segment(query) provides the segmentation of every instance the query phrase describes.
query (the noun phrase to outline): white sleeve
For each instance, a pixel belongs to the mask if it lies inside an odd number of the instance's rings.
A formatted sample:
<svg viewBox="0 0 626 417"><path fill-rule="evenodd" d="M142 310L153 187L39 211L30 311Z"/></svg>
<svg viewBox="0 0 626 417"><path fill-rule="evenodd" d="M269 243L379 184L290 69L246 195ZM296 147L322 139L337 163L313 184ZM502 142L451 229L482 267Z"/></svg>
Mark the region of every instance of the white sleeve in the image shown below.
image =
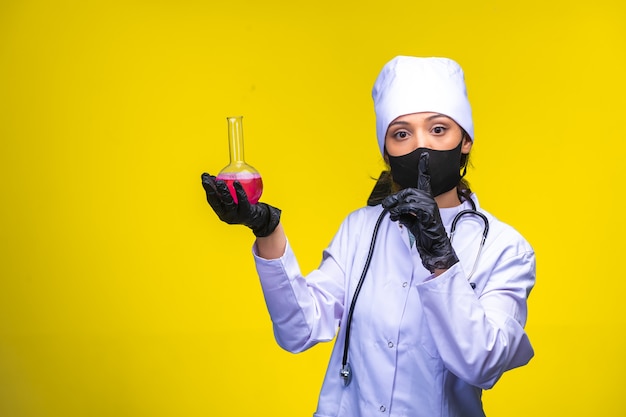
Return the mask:
<svg viewBox="0 0 626 417"><path fill-rule="evenodd" d="M480 295L477 295L467 281L465 273L459 262L438 277L419 285L418 289L428 325L440 355L447 368L454 374L468 383L486 389L491 388L505 371L526 364L535 354L524 330L527 314L527 298L534 284L535 278L535 255L531 248L513 254L505 252L492 267L489 273L489 278Z"/></svg>
<svg viewBox="0 0 626 417"><path fill-rule="evenodd" d="M345 286L345 273L342 264L346 258L348 249L347 228L343 225L329 246L324 252L320 266L305 277L301 273L297 260L288 241L284 255L280 259L268 260L261 258L253 251L256 265L267 307L273 323L275 337L278 344L284 349L294 353L304 351L319 342L332 340L335 336L344 310Z"/></svg>

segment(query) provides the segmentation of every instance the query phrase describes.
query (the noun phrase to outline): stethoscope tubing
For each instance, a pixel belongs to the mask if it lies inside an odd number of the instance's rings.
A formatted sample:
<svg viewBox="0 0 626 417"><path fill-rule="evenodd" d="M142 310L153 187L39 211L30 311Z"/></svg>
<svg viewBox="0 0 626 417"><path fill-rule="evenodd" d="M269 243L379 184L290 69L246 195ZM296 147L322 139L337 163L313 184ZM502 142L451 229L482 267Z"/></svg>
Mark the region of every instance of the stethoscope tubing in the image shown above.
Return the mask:
<svg viewBox="0 0 626 417"><path fill-rule="evenodd" d="M373 233L367 258L364 267L353 296L350 306L347 319L346 329L344 343L344 349L342 361L342 368L339 375L344 379L344 385L348 385L350 383L352 374L350 367L347 361L349 348L351 324L357 299L363 285L364 280L369 268L374 250L376 239L380 225L383 219L388 212L388 209L383 209L376 222Z"/></svg>
<svg viewBox="0 0 626 417"><path fill-rule="evenodd" d="M474 202L470 200L472 204L473 208L464 210L458 213L454 218L451 227L450 236L449 239L452 244L457 224L461 217L465 215L472 215L480 217L484 223L482 237L479 247L477 255L473 264L472 269L470 273L467 278L468 282L470 281L472 277L476 270L477 265L482 252L489 230L489 222L486 216L482 213L476 210ZM475 284L470 282L472 289L475 289Z"/></svg>

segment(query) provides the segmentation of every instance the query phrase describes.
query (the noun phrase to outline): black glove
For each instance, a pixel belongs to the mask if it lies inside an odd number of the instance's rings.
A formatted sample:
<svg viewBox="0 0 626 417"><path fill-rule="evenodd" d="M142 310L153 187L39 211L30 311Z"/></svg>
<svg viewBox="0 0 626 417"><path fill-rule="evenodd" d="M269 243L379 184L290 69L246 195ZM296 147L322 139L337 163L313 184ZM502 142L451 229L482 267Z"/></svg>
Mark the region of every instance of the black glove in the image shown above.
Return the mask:
<svg viewBox="0 0 626 417"><path fill-rule="evenodd" d="M233 185L237 196L238 203L235 202L225 182L217 179L213 176L207 173L202 173L202 185L206 192L207 201L221 220L229 224L241 224L251 228L255 236L260 237L265 237L271 234L278 225L280 220L281 210L264 203L250 204L246 194L241 184L236 180Z"/></svg>
<svg viewBox="0 0 626 417"><path fill-rule="evenodd" d="M428 153L423 153L420 157L418 168L418 187L404 189L384 199L382 203L383 207L389 210L391 221L398 221L409 229L416 239L416 246L422 260L424 267L432 273L437 269L447 269L459 261L447 235L440 216L439 209L431 193L430 178L428 174Z"/></svg>

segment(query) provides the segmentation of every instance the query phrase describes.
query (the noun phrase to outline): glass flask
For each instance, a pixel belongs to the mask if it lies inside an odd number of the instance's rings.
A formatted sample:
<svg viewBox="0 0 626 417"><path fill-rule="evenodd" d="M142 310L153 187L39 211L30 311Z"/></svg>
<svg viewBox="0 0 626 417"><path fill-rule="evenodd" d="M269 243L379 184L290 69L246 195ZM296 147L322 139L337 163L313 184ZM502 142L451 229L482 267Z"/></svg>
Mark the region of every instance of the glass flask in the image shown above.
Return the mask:
<svg viewBox="0 0 626 417"><path fill-rule="evenodd" d="M243 116L235 116L231 117L227 117L229 146L230 163L220 171L216 178L222 180L226 183L235 202L238 202L233 185L234 181L239 181L243 187L250 203L253 204L257 203L262 193L263 187L261 176L257 170L245 162L244 157L244 148L242 120Z"/></svg>

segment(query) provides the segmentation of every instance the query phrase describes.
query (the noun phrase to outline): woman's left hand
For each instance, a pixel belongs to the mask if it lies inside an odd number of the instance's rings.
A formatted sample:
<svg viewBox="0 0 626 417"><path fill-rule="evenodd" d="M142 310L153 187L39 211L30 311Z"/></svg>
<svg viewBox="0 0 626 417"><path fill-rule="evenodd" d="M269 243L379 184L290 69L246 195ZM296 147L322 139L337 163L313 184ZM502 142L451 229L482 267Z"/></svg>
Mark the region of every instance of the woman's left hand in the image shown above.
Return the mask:
<svg viewBox="0 0 626 417"><path fill-rule="evenodd" d="M439 209L431 193L430 178L428 174L428 154L424 153L420 157L418 171L418 188L406 188L386 198L382 204L390 213L391 221L398 221L409 229L416 239L416 246L422 260L424 267L433 273L437 270L446 270L456 263L458 259L447 235L440 216Z"/></svg>

